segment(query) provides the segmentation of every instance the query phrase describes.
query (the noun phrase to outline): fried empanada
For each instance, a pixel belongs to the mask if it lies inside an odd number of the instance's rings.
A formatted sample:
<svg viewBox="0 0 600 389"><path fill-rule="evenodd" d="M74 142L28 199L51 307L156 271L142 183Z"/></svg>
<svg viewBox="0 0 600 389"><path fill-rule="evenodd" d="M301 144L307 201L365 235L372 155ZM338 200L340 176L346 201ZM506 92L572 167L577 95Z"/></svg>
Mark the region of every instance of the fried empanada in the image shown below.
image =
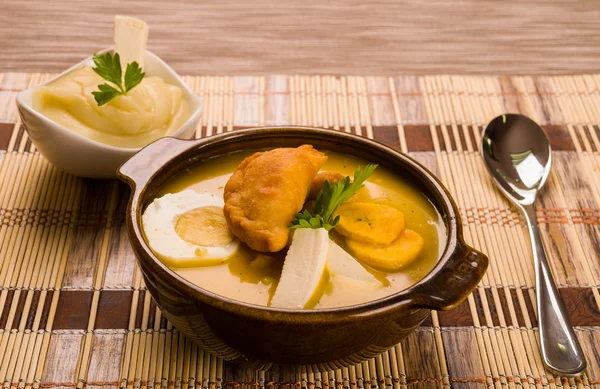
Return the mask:
<svg viewBox="0 0 600 389"><path fill-rule="evenodd" d="M297 148L279 148L264 152L258 152L243 160L224 187L224 213L230 228L235 235L253 249L262 252L274 252L283 249L287 244L290 232L288 228L295 216L302 208L315 176L327 159L324 154L316 150L310 145L304 145Z"/></svg>

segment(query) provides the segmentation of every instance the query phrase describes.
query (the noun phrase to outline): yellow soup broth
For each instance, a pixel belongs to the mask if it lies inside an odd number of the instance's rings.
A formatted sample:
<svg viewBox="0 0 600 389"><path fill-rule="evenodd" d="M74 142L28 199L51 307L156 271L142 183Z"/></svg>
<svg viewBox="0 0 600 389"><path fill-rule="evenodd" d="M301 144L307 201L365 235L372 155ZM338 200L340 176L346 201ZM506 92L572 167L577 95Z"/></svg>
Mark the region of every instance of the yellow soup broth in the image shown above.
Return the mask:
<svg viewBox="0 0 600 389"><path fill-rule="evenodd" d="M319 287L305 308L329 308L359 304L385 297L405 289L423 278L435 265L445 245L445 227L438 212L426 196L410 183L382 167L378 167L365 183L369 191L370 201L391 206L403 212L407 229L415 231L423 237L425 245L417 260L394 273L386 273L364 266L384 285L376 287L369 285L364 286L346 281L342 278L329 277L325 271ZM178 274L193 283L211 292L240 301L260 305L268 305L275 291L285 257L285 249L276 253L257 253L242 243L239 250L230 258L208 265L172 269ZM209 192L222 197L225 184L241 161L254 152L239 152L210 160L197 167L185 171L166 184L156 197L189 189L199 192ZM320 171L333 171L352 176L357 166L368 164L363 160L349 156L327 151L328 160ZM330 237L346 249L344 238L333 230ZM160 258L168 265L168 259Z"/></svg>

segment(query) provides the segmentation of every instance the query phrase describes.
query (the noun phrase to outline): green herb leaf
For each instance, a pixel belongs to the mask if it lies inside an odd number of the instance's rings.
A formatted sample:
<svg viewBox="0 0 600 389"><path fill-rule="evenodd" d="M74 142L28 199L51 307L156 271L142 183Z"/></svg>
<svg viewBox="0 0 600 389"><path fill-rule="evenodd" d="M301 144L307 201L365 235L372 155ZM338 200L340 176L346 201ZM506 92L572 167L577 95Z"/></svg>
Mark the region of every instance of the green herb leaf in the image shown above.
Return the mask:
<svg viewBox="0 0 600 389"><path fill-rule="evenodd" d="M110 82L116 85L120 88L122 81L122 73L119 54L116 52L114 56L109 52L106 53L94 55L93 60L96 67L92 69L101 77L105 80Z"/></svg>
<svg viewBox="0 0 600 389"><path fill-rule="evenodd" d="M303 219L302 219L299 221L299 225L302 227L307 228L311 228L311 226L310 224L307 220Z"/></svg>
<svg viewBox="0 0 600 389"><path fill-rule="evenodd" d="M128 64L126 69L125 76L125 93L127 93L141 82L145 75L142 71L137 62L133 62Z"/></svg>
<svg viewBox="0 0 600 389"><path fill-rule="evenodd" d="M311 228L315 228L316 229L321 227L322 225L321 221L317 218L312 218L308 221L309 223Z"/></svg>
<svg viewBox="0 0 600 389"><path fill-rule="evenodd" d="M328 232L336 226L340 219L339 215L332 219L334 212L341 204L349 199L364 186L364 183L377 167L375 164L370 164L363 167L359 165L355 172L352 184L348 176L338 182L331 184L327 181L324 182L320 191L318 192L315 207L316 214L312 215L306 210L295 215L295 218L289 228L293 229L302 228L325 228Z"/></svg>
<svg viewBox="0 0 600 389"><path fill-rule="evenodd" d="M92 92L93 95L98 105L101 106L105 104L111 100L115 97L121 94L121 92L108 84L105 83L98 86L100 91L96 91Z"/></svg>
<svg viewBox="0 0 600 389"><path fill-rule="evenodd" d="M105 83L98 86L99 90L92 93L98 105L101 106L107 103L114 98L120 95L124 95L140 83L146 74L142 71L137 62L133 62L128 64L126 69L124 81L123 77L119 54L115 52L114 56L109 52L107 53L94 55L93 60L95 67L92 69L101 77L113 85Z"/></svg>

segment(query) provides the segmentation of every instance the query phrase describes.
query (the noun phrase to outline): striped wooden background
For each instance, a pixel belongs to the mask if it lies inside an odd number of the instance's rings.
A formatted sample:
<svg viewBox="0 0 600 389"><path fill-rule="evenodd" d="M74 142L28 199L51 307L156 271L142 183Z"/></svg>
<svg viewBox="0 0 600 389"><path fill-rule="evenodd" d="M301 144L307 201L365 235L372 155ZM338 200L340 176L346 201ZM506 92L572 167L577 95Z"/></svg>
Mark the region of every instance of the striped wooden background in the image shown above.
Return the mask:
<svg viewBox="0 0 600 389"><path fill-rule="evenodd" d="M66 175L53 168L35 150L19 122L14 101L16 93L50 77L43 74L0 73L0 339L0 381L4 388L53 388L92 387L218 389L225 387L278 387L355 389L465 387L521 388L600 387L600 234L600 157L600 75L548 77L331 77L327 76L189 77L185 79L204 100L205 111L197 133L199 137L256 125L293 124L321 126L377 139L420 160L432 169L449 188L461 209L467 241L490 255L491 265L482 283L466 301L453 311L436 313L404 341L379 357L349 368L321 373L299 367L274 367L268 371L248 371L222 361L195 347L163 318L144 287L125 233L122 219L128 190L116 181L91 181ZM477 151L481 129L492 117L505 112L522 112L540 123L550 136L555 150L555 165L541 198L538 214L553 270L569 313L588 358L589 367L585 375L576 379L556 378L543 370L538 347L533 268L527 235L519 215L491 185Z"/></svg>
<svg viewBox="0 0 600 389"><path fill-rule="evenodd" d="M135 16L145 20L150 28L148 48L167 61L179 74L202 75L210 74L249 75L281 73L288 74L359 74L364 75L457 73L462 74L564 74L597 72L600 59L600 8L597 0L515 0L493 1L467 0L385 0L371 1L349 0L266 0L244 1L210 0L139 0L131 1L113 0L91 1L69 0L1 0L0 20L0 71L59 72L112 44L114 14Z"/></svg>

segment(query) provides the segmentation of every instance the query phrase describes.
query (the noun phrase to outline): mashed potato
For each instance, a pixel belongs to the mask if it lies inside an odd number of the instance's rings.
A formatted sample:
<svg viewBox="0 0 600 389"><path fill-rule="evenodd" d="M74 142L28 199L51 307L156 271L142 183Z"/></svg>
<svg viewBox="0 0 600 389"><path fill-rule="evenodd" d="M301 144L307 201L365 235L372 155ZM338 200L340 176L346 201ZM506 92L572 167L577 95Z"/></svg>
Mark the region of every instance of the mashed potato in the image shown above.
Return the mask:
<svg viewBox="0 0 600 389"><path fill-rule="evenodd" d="M167 136L178 130L189 117L189 106L180 88L166 83L159 77L144 77L141 83L126 94L115 98L103 106L98 106L92 94L105 81L89 67L83 67L65 76L48 85L37 88L33 95L33 107L40 113L61 125L79 134L95 141L119 147L134 148L141 147L163 136Z"/></svg>

